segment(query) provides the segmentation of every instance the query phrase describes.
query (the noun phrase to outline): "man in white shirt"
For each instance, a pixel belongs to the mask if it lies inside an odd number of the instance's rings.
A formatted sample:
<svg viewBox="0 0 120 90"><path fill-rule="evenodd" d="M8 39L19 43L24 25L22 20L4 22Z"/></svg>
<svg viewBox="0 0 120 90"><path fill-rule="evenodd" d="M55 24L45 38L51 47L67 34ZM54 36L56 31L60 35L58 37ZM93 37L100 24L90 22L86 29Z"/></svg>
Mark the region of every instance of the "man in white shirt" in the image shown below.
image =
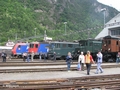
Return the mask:
<svg viewBox="0 0 120 90"><path fill-rule="evenodd" d="M83 52L81 52L80 56L79 54L78 63L82 62L81 63L81 70L84 71L84 68L85 58L83 54Z"/></svg>

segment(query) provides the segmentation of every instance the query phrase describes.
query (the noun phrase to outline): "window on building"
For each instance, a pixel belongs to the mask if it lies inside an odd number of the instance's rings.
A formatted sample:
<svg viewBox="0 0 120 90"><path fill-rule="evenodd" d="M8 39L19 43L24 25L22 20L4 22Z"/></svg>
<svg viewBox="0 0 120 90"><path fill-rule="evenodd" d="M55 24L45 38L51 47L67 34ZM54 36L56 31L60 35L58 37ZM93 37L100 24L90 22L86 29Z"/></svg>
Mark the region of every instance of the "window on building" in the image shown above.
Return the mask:
<svg viewBox="0 0 120 90"><path fill-rule="evenodd" d="M111 35L120 35L120 29L116 29L118 30L111 30Z"/></svg>

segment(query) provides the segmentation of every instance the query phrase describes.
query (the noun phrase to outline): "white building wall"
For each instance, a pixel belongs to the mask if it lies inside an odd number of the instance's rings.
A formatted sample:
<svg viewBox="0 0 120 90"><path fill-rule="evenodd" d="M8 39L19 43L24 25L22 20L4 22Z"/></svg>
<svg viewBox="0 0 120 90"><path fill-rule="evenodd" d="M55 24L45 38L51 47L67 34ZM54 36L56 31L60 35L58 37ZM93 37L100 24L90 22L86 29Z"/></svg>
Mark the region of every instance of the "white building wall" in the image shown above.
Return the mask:
<svg viewBox="0 0 120 90"><path fill-rule="evenodd" d="M120 27L120 13L117 15L108 22L105 24L105 28L95 37L95 39L99 39L110 34L109 29L112 28Z"/></svg>

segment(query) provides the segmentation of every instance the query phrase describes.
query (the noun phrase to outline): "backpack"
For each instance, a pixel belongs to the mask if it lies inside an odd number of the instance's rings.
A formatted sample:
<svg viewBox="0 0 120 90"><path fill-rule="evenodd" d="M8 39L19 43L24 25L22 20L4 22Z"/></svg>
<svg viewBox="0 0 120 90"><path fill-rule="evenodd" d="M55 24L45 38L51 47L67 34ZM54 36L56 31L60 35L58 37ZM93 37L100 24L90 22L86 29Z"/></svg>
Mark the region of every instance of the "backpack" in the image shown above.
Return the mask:
<svg viewBox="0 0 120 90"><path fill-rule="evenodd" d="M8 54L4 53L4 57L7 57L7 55Z"/></svg>
<svg viewBox="0 0 120 90"><path fill-rule="evenodd" d="M3 57L6 55L3 53L0 55Z"/></svg>

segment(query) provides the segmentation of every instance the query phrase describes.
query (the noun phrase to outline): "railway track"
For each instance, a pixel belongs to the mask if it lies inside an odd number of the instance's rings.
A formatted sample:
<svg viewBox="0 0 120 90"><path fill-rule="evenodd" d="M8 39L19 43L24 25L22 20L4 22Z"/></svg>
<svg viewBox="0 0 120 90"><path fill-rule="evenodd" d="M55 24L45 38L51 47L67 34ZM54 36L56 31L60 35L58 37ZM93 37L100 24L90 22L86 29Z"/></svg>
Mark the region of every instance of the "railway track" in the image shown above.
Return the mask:
<svg viewBox="0 0 120 90"><path fill-rule="evenodd" d="M55 62L52 60L43 60L35 59L34 61L26 62L25 62L21 59L12 60L8 60L4 63L3 64L2 59L0 59L0 66L27 66L25 65L30 66L34 64L35 65L66 65L66 61L64 60L56 60L56 62ZM73 64L77 64L79 62L77 60L73 60ZM102 62L105 63L107 62Z"/></svg>
<svg viewBox="0 0 120 90"><path fill-rule="evenodd" d="M6 66L6 67L9 66L43 66L56 65L66 65L66 62L46 62L43 61L39 62L28 62L30 63L26 62L12 62L0 63L1 68L3 65L3 67ZM71 63L74 65L75 65L78 63L76 62Z"/></svg>
<svg viewBox="0 0 120 90"><path fill-rule="evenodd" d="M25 80L9 81L0 81L0 89L5 90L5 89L10 90L29 90L27 89L32 90L96 90L97 87L97 90L119 90L120 88L120 74L115 74L113 75L104 75L84 77L67 78L64 79L60 78L56 79L40 80Z"/></svg>
<svg viewBox="0 0 120 90"><path fill-rule="evenodd" d="M0 67L4 66L2 67L7 66L5 67L10 66L34 66L32 65L37 66L43 66L56 65L66 65L66 62L63 60L59 61L61 60L54 62L55 61L46 60L48 61L40 60L42 61L37 60L39 61L29 62L22 62L24 61L16 62L17 61L12 62L8 62L4 63L2 62L0 63ZM77 61L73 61L72 64L73 65L77 65L78 62ZM114 63L102 63L105 64L110 64L110 65Z"/></svg>
<svg viewBox="0 0 120 90"><path fill-rule="evenodd" d="M37 63L33 64L30 64L28 63L22 66L17 65L19 66L13 66L15 65L8 67L9 66L4 66L3 68L3 65L0 69L0 73L9 73L24 72L42 72L57 71L66 71L67 70L67 66L63 64L65 64L66 63L62 64L58 63L60 64L54 63L55 64L51 63L53 64L48 63L40 64L42 63L36 64ZM120 67L120 65L118 64L107 64L109 65L104 64L103 66L102 64L102 68L116 68ZM77 64L73 64L72 66L71 64L71 69L72 71L76 71L77 69ZM98 66L94 65L90 68L92 69L96 69L97 67Z"/></svg>

